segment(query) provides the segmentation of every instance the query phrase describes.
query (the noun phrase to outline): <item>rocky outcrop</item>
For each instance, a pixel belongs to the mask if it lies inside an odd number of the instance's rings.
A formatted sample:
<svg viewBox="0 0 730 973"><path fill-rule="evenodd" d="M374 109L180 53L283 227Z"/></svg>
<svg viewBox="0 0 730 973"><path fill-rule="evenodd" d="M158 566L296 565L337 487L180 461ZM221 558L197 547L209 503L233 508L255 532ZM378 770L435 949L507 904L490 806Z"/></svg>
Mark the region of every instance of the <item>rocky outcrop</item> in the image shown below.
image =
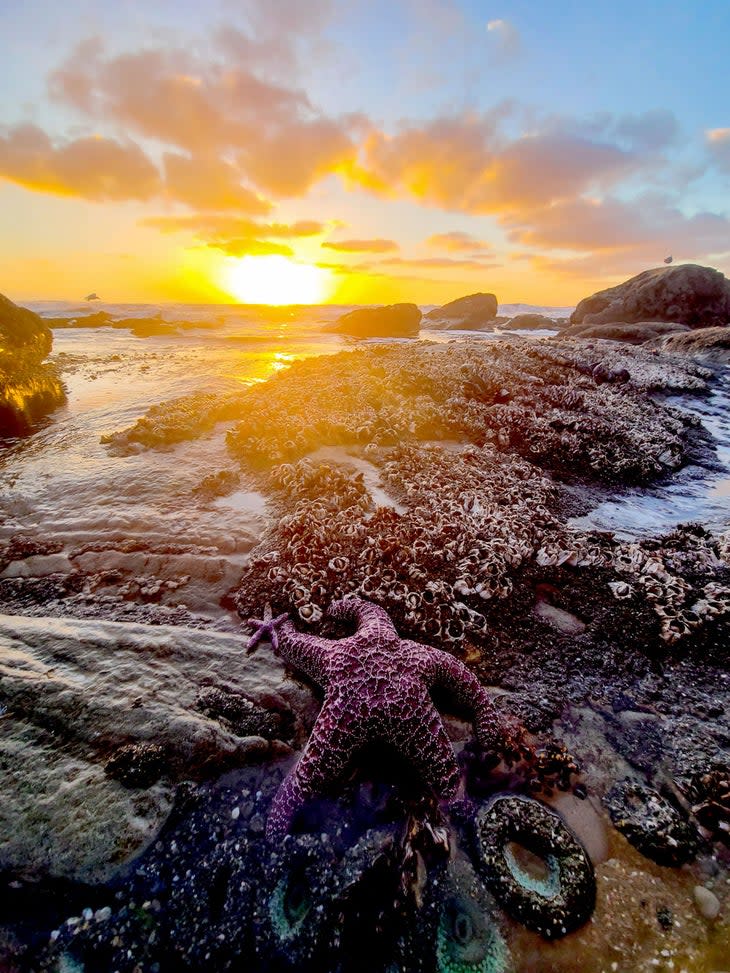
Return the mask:
<svg viewBox="0 0 730 973"><path fill-rule="evenodd" d="M538 313L525 313L514 316L501 325L502 330L554 330L560 327L560 324L553 319Z"/></svg>
<svg viewBox="0 0 730 973"><path fill-rule="evenodd" d="M63 387L54 368L42 362L52 348L52 333L40 316L31 311L16 305L0 294L0 437L27 434L36 420L63 402L65 398Z"/></svg>
<svg viewBox="0 0 730 973"><path fill-rule="evenodd" d="M678 333L656 338L647 347L674 354L686 354L717 362L730 362L730 327L716 327L691 331L688 328L686 333Z"/></svg>
<svg viewBox="0 0 730 973"><path fill-rule="evenodd" d="M95 328L111 326L112 320L112 315L105 311L101 310L90 314L82 314L70 317L54 317L46 319L46 323L53 329L81 328Z"/></svg>
<svg viewBox="0 0 730 973"><path fill-rule="evenodd" d="M170 626L0 615L0 698L3 710L0 762L5 787L0 812L0 869L29 877L46 876L102 881L149 842L169 813L177 781L202 778L284 750L283 742L304 735L292 713L303 714L314 705L310 693L285 677L283 664L268 653L246 658L239 636Z"/></svg>
<svg viewBox="0 0 730 973"><path fill-rule="evenodd" d="M674 322L649 321L630 324L617 322L602 324L589 324L583 323L570 326L562 331L561 337L593 339L602 339L638 345L663 336L687 332L692 333L688 326Z"/></svg>
<svg viewBox="0 0 730 973"><path fill-rule="evenodd" d="M179 334L179 327L177 323L165 322L160 315L150 317L121 319L113 322L111 326L117 329L129 329L134 336L142 338L148 337L159 336L175 335Z"/></svg>
<svg viewBox="0 0 730 973"><path fill-rule="evenodd" d="M217 327L217 322L175 320L170 321L164 320L161 313L152 316L114 319L108 312L102 310L94 313L75 316L47 318L45 322L53 329L89 329L109 327L120 330L129 330L135 337L144 338L158 336L175 336L187 330L198 329L211 329Z"/></svg>
<svg viewBox="0 0 730 973"><path fill-rule="evenodd" d="M452 301L425 314L426 327L448 330L459 329L477 329L494 320L497 314L498 304L496 296L490 293L475 293Z"/></svg>
<svg viewBox="0 0 730 973"><path fill-rule="evenodd" d="M668 321L681 322L693 328L726 325L730 320L730 283L719 270L692 264L650 269L614 287L600 291L580 302L571 316L571 324L603 324L615 322Z"/></svg>
<svg viewBox="0 0 730 973"><path fill-rule="evenodd" d="M362 338L373 337L414 337L418 335L422 316L420 309L414 304L405 303L388 306L358 308L340 317L331 329L338 333Z"/></svg>

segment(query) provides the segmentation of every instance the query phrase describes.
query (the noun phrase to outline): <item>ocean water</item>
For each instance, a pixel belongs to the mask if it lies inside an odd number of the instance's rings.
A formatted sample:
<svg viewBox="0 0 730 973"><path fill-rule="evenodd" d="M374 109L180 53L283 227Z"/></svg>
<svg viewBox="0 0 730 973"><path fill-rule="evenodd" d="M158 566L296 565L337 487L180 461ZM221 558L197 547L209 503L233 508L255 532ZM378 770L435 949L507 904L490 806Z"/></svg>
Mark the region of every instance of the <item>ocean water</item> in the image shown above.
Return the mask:
<svg viewBox="0 0 730 973"><path fill-rule="evenodd" d="M572 519L568 524L580 530L607 530L626 540L663 534L683 523L695 522L719 532L730 527L730 373L727 369L719 377L710 395L706 397L672 397L667 400L669 404L697 417L713 438L716 456L713 470L691 464L677 472L667 482L645 488L629 489L621 496L600 503L586 515Z"/></svg>

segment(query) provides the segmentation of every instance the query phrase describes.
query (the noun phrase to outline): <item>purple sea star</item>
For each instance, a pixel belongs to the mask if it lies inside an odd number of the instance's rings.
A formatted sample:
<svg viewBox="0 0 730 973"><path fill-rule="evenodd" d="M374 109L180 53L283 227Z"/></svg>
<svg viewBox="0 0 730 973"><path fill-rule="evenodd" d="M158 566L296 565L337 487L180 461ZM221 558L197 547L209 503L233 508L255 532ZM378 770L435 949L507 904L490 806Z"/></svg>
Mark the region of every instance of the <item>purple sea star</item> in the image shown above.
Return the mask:
<svg viewBox="0 0 730 973"><path fill-rule="evenodd" d="M277 630L288 618L288 614L283 614L273 619L272 614L271 606L267 604L264 611L264 615L263 619L253 618L248 619L248 623L256 628L256 632L249 640L247 647L247 652L251 654L262 640L269 640L274 651L278 651L279 645L278 634Z"/></svg>
<svg viewBox="0 0 730 973"><path fill-rule="evenodd" d="M340 777L359 749L374 741L386 742L404 756L441 800L454 798L460 780L455 754L428 691L436 685L448 690L459 703L472 711L477 739L486 748L494 750L507 738L506 726L477 677L458 660L446 652L399 637L385 609L351 596L331 604L326 614L333 620L357 623L355 634L335 641L299 632L286 616L249 621L257 628L249 643L250 651L265 637L272 637L272 646L287 663L309 676L325 690L324 702L302 756L282 784L270 807L266 833L271 840L281 838L288 832L294 815L306 801L322 792Z"/></svg>

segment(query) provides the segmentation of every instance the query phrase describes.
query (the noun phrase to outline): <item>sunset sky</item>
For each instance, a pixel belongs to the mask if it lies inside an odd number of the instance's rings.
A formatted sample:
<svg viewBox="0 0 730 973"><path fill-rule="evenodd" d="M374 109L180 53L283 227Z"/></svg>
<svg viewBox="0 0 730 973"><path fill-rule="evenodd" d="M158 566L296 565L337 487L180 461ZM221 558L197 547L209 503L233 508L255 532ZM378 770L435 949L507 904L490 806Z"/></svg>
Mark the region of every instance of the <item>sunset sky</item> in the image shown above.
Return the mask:
<svg viewBox="0 0 730 973"><path fill-rule="evenodd" d="M664 257L708 263L730 273L730 4L728 0L595 3L527 0L144 0L0 0L0 291L15 300L78 299L93 289L108 301L229 301L240 295L237 278L277 268L318 266L319 298L339 303L415 302L430 305L478 290L495 291L500 301L569 305L595 290L661 263Z"/></svg>

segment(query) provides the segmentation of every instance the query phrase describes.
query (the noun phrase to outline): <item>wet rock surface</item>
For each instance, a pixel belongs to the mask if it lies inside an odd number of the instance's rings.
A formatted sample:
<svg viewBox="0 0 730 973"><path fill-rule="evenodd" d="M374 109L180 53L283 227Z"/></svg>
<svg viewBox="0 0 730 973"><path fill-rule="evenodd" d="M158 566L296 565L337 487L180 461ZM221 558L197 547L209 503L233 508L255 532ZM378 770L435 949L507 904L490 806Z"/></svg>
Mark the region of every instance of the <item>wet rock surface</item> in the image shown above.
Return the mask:
<svg viewBox="0 0 730 973"><path fill-rule="evenodd" d="M38 419L50 412L65 401L65 392L55 367L44 362L52 347L52 334L44 321L34 312L18 306L0 294L0 437L27 435Z"/></svg>
<svg viewBox="0 0 730 973"><path fill-rule="evenodd" d="M580 301L570 318L571 326L582 323L598 325L614 322L673 321L685 324L692 328L727 325L730 320L730 283L721 272L714 269L693 264L685 264L647 270L617 286L601 291Z"/></svg>
<svg viewBox="0 0 730 973"><path fill-rule="evenodd" d="M300 720L311 704L310 694L285 678L282 665L274 659L243 659L240 638L173 627L0 616L0 701L3 707L2 761L4 774L11 783L0 816L3 849L0 867L23 874L100 880L148 843L169 812L175 783L183 779L200 778L274 754L302 730Z"/></svg>

